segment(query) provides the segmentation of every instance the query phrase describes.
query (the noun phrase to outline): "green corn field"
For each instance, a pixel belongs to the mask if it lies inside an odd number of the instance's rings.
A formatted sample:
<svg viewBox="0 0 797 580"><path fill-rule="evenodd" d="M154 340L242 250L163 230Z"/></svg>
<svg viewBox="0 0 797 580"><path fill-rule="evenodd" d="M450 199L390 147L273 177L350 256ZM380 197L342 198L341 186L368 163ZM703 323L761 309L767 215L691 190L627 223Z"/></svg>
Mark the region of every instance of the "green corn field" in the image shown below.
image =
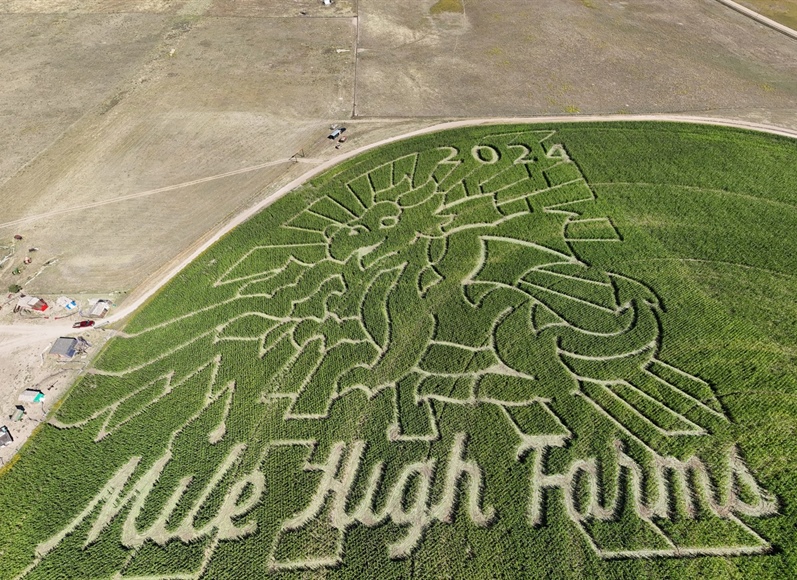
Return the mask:
<svg viewBox="0 0 797 580"><path fill-rule="evenodd" d="M489 126L441 132L385 145L340 164L275 203L216 243L143 307L101 353L10 469L0 472L0 578L255 578L274 577L489 578L789 577L797 568L797 475L797 406L797 147L790 139L733 129L682 124L630 123Z"/></svg>

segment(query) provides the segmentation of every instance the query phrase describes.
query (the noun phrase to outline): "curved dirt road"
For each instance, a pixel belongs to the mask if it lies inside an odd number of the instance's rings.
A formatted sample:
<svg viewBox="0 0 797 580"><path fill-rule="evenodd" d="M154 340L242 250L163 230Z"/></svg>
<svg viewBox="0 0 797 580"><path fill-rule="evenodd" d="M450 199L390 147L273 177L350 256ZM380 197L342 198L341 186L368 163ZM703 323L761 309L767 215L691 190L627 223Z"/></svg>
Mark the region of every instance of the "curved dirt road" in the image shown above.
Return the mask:
<svg viewBox="0 0 797 580"><path fill-rule="evenodd" d="M797 131L769 125L738 120L679 115L592 115L586 116L509 117L493 118L466 119L441 123L375 142L339 155L317 165L299 177L267 196L251 207L243 211L221 227L211 236L186 257L174 265L168 272L140 294L132 302L124 304L107 318L100 322L97 326L105 326L125 319L155 294L167 283L219 239L234 228L300 185L343 161L380 146L412 137L448 129L491 124L532 123L558 123L612 121L655 121L695 123L748 129L797 139ZM0 325L0 357L28 343L40 342L44 339L53 340L59 336L72 333L71 322L48 322L44 324L28 325L24 324Z"/></svg>

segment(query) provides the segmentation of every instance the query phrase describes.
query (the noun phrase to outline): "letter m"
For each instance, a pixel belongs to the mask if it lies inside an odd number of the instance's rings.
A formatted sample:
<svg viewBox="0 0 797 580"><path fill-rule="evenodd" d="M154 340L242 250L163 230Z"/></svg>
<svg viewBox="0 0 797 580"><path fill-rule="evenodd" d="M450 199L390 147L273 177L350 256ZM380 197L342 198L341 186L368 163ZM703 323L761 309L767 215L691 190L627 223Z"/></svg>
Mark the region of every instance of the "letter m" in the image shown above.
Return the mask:
<svg viewBox="0 0 797 580"><path fill-rule="evenodd" d="M128 504L141 494L140 500L135 503L134 511L139 511L144 500L160 474L168 459L169 453L156 462L123 497L122 492L133 474L142 457L133 457L116 472L100 491L92 498L88 504L70 523L54 536L37 546L36 551L39 558L43 557L58 545L82 523L87 519L97 506L101 505L101 509L88 535L84 546L88 546L98 538L100 534L124 508Z"/></svg>

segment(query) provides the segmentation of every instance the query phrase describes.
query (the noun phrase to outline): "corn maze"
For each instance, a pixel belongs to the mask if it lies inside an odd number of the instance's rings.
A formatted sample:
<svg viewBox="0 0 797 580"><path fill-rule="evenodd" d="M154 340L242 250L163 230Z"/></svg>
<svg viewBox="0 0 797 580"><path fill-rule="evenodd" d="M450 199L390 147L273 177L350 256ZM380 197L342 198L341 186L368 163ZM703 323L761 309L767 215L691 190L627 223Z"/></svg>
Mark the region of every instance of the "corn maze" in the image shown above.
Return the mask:
<svg viewBox="0 0 797 580"><path fill-rule="evenodd" d="M75 387L21 462L0 479L0 497L6 498L48 458L57 457L62 471L44 470L43 498L56 505L33 521L21 518L24 542L5 545L7 577L221 578L334 573L354 577L569 575L563 562L577 555L571 575L631 574L653 563L661 570L699 571L702 562L770 558L776 549L762 525L783 520L783 503L752 469L733 417L723 402L724 373L688 354L696 340L686 317L670 323L667 296L654 276L636 276L616 258L635 250L586 175L560 130L525 126L452 132L395 144L346 164L292 194L220 242L142 311L112 343Z"/></svg>

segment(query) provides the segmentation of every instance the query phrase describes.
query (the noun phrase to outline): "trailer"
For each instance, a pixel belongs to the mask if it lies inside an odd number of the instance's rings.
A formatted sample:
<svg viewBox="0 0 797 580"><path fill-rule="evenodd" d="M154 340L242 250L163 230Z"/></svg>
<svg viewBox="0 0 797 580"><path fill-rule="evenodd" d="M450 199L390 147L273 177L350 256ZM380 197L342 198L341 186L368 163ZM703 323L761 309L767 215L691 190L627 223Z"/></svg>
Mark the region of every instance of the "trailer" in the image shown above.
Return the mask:
<svg viewBox="0 0 797 580"><path fill-rule="evenodd" d="M346 127L342 127L332 131L328 136L328 139L333 140L337 139L342 133L346 131Z"/></svg>

